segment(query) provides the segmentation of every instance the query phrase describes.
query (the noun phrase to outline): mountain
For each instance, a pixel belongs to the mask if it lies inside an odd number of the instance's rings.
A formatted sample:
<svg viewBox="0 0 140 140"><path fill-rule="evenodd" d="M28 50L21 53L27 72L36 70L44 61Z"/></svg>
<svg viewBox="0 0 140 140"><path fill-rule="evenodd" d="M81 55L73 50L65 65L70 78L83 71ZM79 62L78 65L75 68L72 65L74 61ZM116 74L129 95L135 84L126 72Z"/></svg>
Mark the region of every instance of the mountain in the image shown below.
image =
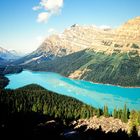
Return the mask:
<svg viewBox="0 0 140 140"><path fill-rule="evenodd" d="M38 70L47 71L57 72L63 75L71 78L82 79L95 82L114 84L124 86L140 86L140 17L135 17L137 18L132 19L125 23L117 29L101 29L94 26L86 26L74 25L67 29L60 35L53 35L46 39L43 43L38 49L28 56L26 56L30 59L25 59L24 63L18 63L26 68L34 70ZM41 60L42 56L48 60ZM38 57L32 57L36 55ZM37 59L39 61L33 61Z"/></svg>
<svg viewBox="0 0 140 140"><path fill-rule="evenodd" d="M0 48L0 57L5 60L7 61L11 60L16 59L19 57L17 53L15 52L17 51L11 50L13 51L9 51L1 47Z"/></svg>
<svg viewBox="0 0 140 140"><path fill-rule="evenodd" d="M25 64L35 63L39 63L45 60L51 60L77 52L93 46L94 43L99 44L99 40L105 36L111 36L109 35L113 33L109 30L101 29L94 26L82 26L75 24L65 30L64 31L63 33L49 36L50 37L46 38L39 48L30 54L21 59L20 58L17 62L16 60L16 64L27 65Z"/></svg>
<svg viewBox="0 0 140 140"><path fill-rule="evenodd" d="M13 50L9 50L9 52L15 56L20 57L20 53L16 52L18 51Z"/></svg>
<svg viewBox="0 0 140 140"><path fill-rule="evenodd" d="M20 64L25 65L29 63L39 63L43 61L49 60L53 60L53 59L71 54L88 48L92 48L97 52L104 52L108 54L115 52L121 52L138 51L140 52L139 48L140 42L139 38L140 38L139 34L140 28L139 21L140 23L140 17L136 17L136 18L130 20L118 28L116 29L103 28L99 28L95 26L82 26L75 24L65 30L64 31L64 32L60 34L52 35L45 39L45 40L38 49L33 52L32 53L17 61L16 64Z"/></svg>
<svg viewBox="0 0 140 140"><path fill-rule="evenodd" d="M0 57L0 65L4 65L7 61L4 59Z"/></svg>
<svg viewBox="0 0 140 140"><path fill-rule="evenodd" d="M129 20L117 29L116 31L119 37L123 37L124 40L123 41L127 40L127 42L131 42L129 43L134 42L140 44L140 17L135 17L137 18L131 19Z"/></svg>

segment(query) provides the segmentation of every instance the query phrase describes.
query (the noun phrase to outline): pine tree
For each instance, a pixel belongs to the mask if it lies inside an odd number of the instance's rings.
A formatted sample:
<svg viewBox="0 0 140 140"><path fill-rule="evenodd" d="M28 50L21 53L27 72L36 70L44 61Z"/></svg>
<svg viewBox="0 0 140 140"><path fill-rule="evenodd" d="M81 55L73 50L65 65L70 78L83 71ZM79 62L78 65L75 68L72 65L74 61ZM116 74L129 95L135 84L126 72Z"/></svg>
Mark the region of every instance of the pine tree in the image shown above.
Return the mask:
<svg viewBox="0 0 140 140"><path fill-rule="evenodd" d="M90 118L90 111L88 109L86 112L87 117L86 115L86 118Z"/></svg>
<svg viewBox="0 0 140 140"><path fill-rule="evenodd" d="M136 128L136 130L139 125L138 118L138 112L134 110L133 109L130 113L130 119L129 128L130 134L132 132L133 128Z"/></svg>
<svg viewBox="0 0 140 140"><path fill-rule="evenodd" d="M119 109L118 111L118 115L117 113L118 117L116 118L121 119L122 113L122 109Z"/></svg>
<svg viewBox="0 0 140 140"><path fill-rule="evenodd" d="M108 107L109 106L105 105L103 110L103 114L105 117L109 117Z"/></svg>
<svg viewBox="0 0 140 140"><path fill-rule="evenodd" d="M138 111L138 123L140 126L140 111Z"/></svg>
<svg viewBox="0 0 140 140"><path fill-rule="evenodd" d="M48 107L46 103L44 103L43 110L43 114L47 115L48 113Z"/></svg>
<svg viewBox="0 0 140 140"><path fill-rule="evenodd" d="M97 117L100 117L102 115L101 110L102 109L98 108L96 113Z"/></svg>
<svg viewBox="0 0 140 140"><path fill-rule="evenodd" d="M37 105L34 103L32 107L32 111L35 112L37 112Z"/></svg>
<svg viewBox="0 0 140 140"><path fill-rule="evenodd" d="M122 112L121 117L122 122L126 122L124 123L128 122L128 112L126 104L125 103L124 108Z"/></svg>
<svg viewBox="0 0 140 140"><path fill-rule="evenodd" d="M114 108L112 115L115 119L116 118L118 117L118 112L116 108Z"/></svg>

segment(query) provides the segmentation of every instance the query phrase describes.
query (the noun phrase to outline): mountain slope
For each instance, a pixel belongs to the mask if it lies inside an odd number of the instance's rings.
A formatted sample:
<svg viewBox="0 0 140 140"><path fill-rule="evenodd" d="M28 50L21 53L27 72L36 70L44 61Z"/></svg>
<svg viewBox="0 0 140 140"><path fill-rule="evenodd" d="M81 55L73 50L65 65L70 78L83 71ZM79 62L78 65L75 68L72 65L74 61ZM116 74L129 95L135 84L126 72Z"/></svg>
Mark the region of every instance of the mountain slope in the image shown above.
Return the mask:
<svg viewBox="0 0 140 140"><path fill-rule="evenodd" d="M130 52L131 53L114 53L110 55L106 55L105 53L101 53L99 52L97 53L92 50L87 49L82 51L71 54L67 56L56 59L51 61L43 62L37 65L35 64L26 65L26 68L33 70L40 71L49 71L56 72L68 77L78 79L82 79L95 82L104 83L114 84L124 86L140 86L140 57L136 54L134 58L134 54Z"/></svg>
<svg viewBox="0 0 140 140"><path fill-rule="evenodd" d="M125 37L126 36L127 37L127 41L132 42L138 43L139 45L140 41L140 17L137 17L129 20L117 29L116 32L117 33L119 37L124 36Z"/></svg>
<svg viewBox="0 0 140 140"><path fill-rule="evenodd" d="M125 23L117 29L112 29L106 30L91 26L83 26L75 25L66 30L60 35L54 35L47 38L39 48L31 54L25 57L24 62L21 61L19 64L26 68L34 70L50 71L57 72L65 76L78 79L82 79L91 81L104 83L115 84L125 86L140 86L140 17L135 17L137 18L132 19ZM62 50L62 49L65 49L64 54Z"/></svg>
<svg viewBox="0 0 140 140"><path fill-rule="evenodd" d="M93 44L101 44L101 39L99 38L102 38L106 36L111 36L112 34L111 30L107 30L96 28L98 27L90 26L86 26L74 25L69 28L67 28L64 32L60 34L52 35L45 39L43 43L41 44L39 48L30 54L19 60L14 63L16 64L25 65L29 63L39 63L42 61L51 60L55 59L59 57L65 56L85 49L93 46Z"/></svg>
<svg viewBox="0 0 140 140"><path fill-rule="evenodd" d="M43 43L39 46L39 48L30 54L19 60L14 63L16 64L25 65L31 63L37 63L37 64L43 61L56 59L56 58L68 55L88 48L92 48L97 52L104 52L108 54L111 54L117 51L123 53L131 51L138 52L136 53L140 54L140 17L136 17L136 18L130 20L118 28L116 29L101 29L97 27L93 26L81 26L76 24L64 30L64 32L60 34L52 35L45 39Z"/></svg>
<svg viewBox="0 0 140 140"><path fill-rule="evenodd" d="M0 65L2 65L6 63L7 61L4 59L0 57Z"/></svg>

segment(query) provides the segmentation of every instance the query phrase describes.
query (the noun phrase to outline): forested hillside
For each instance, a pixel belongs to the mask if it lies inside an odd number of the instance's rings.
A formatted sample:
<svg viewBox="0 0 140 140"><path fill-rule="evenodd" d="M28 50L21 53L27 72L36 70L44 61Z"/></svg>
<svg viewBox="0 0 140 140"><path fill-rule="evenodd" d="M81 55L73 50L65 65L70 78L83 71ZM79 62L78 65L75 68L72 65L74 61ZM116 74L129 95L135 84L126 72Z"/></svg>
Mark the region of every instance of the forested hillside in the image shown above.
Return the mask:
<svg viewBox="0 0 140 140"><path fill-rule="evenodd" d="M87 49L79 52L74 53L70 55L53 60L40 63L39 64L33 63L30 64L25 66L25 68L38 71L50 71L59 73L65 76L67 76L71 78L82 79L94 82L105 83L113 84L117 85L126 86L140 86L140 58L137 52L122 53L118 53L118 52L108 55L104 53L99 52L97 53L92 50Z"/></svg>
<svg viewBox="0 0 140 140"><path fill-rule="evenodd" d="M69 97L68 97L54 93L48 91L39 86L35 85L31 85L12 91L14 90L5 90L0 94L1 98L1 103L7 104L9 107L9 112L36 112L51 116L56 118L69 119L73 119L86 118L92 116L96 113L96 109L87 105L73 98Z"/></svg>
<svg viewBox="0 0 140 140"><path fill-rule="evenodd" d="M82 129L81 127L83 127L82 122L84 123L84 121L89 122L84 120L78 125L78 129L74 129L74 126L70 124L74 121L75 122L80 119L86 119L90 118L91 121L93 116L97 116L100 121L100 116L103 116L107 118L113 116L114 119L118 118L127 124L129 118L130 119L129 124L130 122L129 128L130 132L130 136L122 129L118 132L123 134L122 138L130 138L137 135L137 130L139 130L140 120L140 112L136 111L129 112L125 104L124 109L117 109L115 108L112 114L108 111L108 107L106 106L102 109L97 109L83 103L73 98L51 92L37 85L30 85L14 90L8 90L0 89L0 129L3 135L10 134L11 136L18 137L17 132L18 133L25 138L29 137L44 136L48 137L51 136L52 138L57 137L63 139L65 138L65 130L75 130L79 137L83 136L82 135L90 137L95 133L96 134L96 131L92 133L92 131ZM96 135L96 137L98 136L115 137L117 136L117 132L113 133L105 134L100 129L100 134ZM133 132L134 128L136 129L135 134ZM104 123L101 123L101 128ZM111 125L114 125L113 121ZM108 129L105 130L108 131ZM60 134L63 133L63 135Z"/></svg>

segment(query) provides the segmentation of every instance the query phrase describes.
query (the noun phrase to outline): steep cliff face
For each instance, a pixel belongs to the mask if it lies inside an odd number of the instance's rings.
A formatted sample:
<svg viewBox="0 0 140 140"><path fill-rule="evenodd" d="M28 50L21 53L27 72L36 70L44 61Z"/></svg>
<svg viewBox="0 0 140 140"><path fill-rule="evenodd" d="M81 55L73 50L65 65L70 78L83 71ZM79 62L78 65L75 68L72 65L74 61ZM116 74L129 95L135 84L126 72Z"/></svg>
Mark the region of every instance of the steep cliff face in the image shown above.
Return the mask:
<svg viewBox="0 0 140 140"><path fill-rule="evenodd" d="M132 43L130 42L140 43L140 17L135 17L137 18L131 19L129 20L117 29L116 32L119 36L122 41L121 37L128 42Z"/></svg>
<svg viewBox="0 0 140 140"><path fill-rule="evenodd" d="M140 17L136 17L136 18L130 20L125 23L121 26L117 28L112 30L105 36L99 37L101 40L100 39L101 44L94 45L93 48L96 52L100 47L100 52L103 52L107 54L111 54L115 52L124 53L130 53L128 52L137 53L135 54L140 55ZM98 45L98 49L97 47Z"/></svg>
<svg viewBox="0 0 140 140"><path fill-rule="evenodd" d="M61 34L57 35L53 35L46 39L42 44L37 50L38 53L38 51L49 52L55 55L56 56L62 56L67 55L87 48L91 48L95 50L93 51L99 52L112 53L117 50L121 52L137 51L140 55L140 50L138 49L140 44L140 17L136 17L136 18L130 20L118 28L116 29L101 29L97 27L93 26L86 26L74 25L67 29ZM133 44L137 44L137 47L133 46Z"/></svg>
<svg viewBox="0 0 140 140"><path fill-rule="evenodd" d="M23 65L31 63L39 63L44 60L52 60L56 58L68 55L85 49L88 48L93 48L98 45L99 47L100 48L95 47L97 51L101 49L102 41L103 38L107 36L112 36L112 31L110 30L99 29L99 28L92 26L86 26L74 25L72 26L64 31L64 32L60 34L52 35L45 39L43 43L41 44L39 48L27 56L18 61L18 63Z"/></svg>
<svg viewBox="0 0 140 140"><path fill-rule="evenodd" d="M63 33L61 34L56 35L52 35L45 40L42 44L37 50L38 51L44 51L49 52L49 51L55 54L56 55L61 56L65 55L82 50L87 48L91 48L94 44L100 44L103 38L110 35L113 32L109 32L112 30L106 30L98 28L94 26L87 26L73 25L69 28L65 29Z"/></svg>
<svg viewBox="0 0 140 140"><path fill-rule="evenodd" d="M120 48L122 45L122 50L125 52L135 52L139 54L140 56L140 17L136 17L136 18L130 20L125 23L121 26L115 30L115 34L116 34L114 37L114 41L117 45L118 43Z"/></svg>

